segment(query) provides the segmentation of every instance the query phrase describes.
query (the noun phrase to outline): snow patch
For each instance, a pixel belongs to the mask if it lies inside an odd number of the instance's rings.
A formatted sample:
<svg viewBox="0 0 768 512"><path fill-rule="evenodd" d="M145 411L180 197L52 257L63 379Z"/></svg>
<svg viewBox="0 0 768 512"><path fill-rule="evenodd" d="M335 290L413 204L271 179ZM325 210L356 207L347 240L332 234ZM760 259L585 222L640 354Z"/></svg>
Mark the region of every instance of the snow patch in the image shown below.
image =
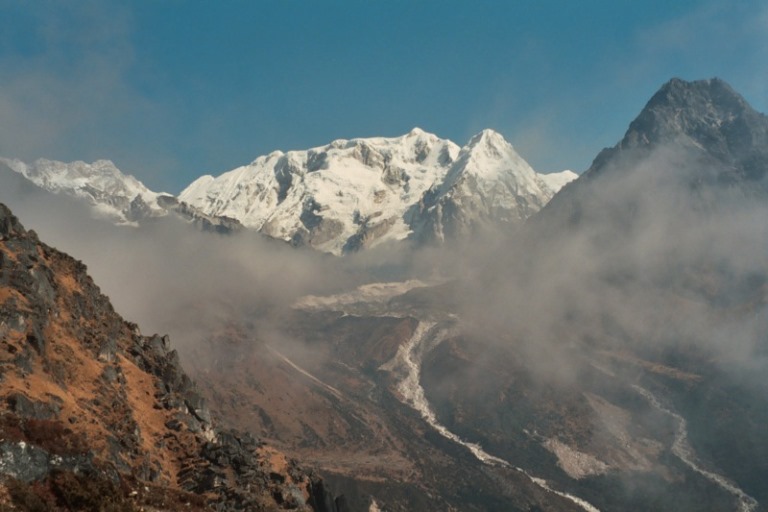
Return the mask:
<svg viewBox="0 0 768 512"><path fill-rule="evenodd" d="M309 295L299 298L292 306L297 309L314 310L333 310L340 311L349 306L360 303L385 302L416 288L426 287L430 285L423 281L414 279L402 282L380 282L363 285L350 292L326 296L319 296Z"/></svg>
<svg viewBox="0 0 768 512"><path fill-rule="evenodd" d="M564 186L578 178L578 174L570 170L564 170L564 171L539 175L541 180L555 193L562 189Z"/></svg>

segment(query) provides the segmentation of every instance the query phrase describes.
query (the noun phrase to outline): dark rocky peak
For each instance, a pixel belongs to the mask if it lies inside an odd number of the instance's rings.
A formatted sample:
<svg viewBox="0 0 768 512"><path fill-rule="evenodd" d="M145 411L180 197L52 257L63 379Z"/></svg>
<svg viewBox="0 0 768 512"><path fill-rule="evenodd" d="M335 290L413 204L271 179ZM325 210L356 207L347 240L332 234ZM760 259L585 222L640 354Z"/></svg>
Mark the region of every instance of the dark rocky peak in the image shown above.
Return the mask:
<svg viewBox="0 0 768 512"><path fill-rule="evenodd" d="M613 147L602 150L587 171L553 198L531 222L539 230L547 223L555 232L565 225L586 224L604 231L609 223L621 233L637 221L640 209L656 212L655 220L689 215L713 214L735 208L743 209L762 202L768 194L768 118L751 107L747 101L722 80L715 78L690 82L675 78L663 85L630 124L622 140Z"/></svg>
<svg viewBox="0 0 768 512"><path fill-rule="evenodd" d="M698 153L713 161L729 175L728 181L744 179L757 182L763 178L768 167L768 118L755 110L723 80L716 78L689 82L675 77L661 87L630 126L621 142L613 148L601 151L586 174L597 173L610 164L623 159L629 154L637 158L663 145L676 145Z"/></svg>
<svg viewBox="0 0 768 512"><path fill-rule="evenodd" d="M668 138L684 134L703 144L717 142L722 138L735 139L737 135L749 135L749 131L734 134L730 127L740 126L765 135L766 118L752 109L748 103L725 82L716 78L692 82L688 82L675 78L666 83L651 99L638 117L631 125L622 143L624 145L665 142Z"/></svg>
<svg viewBox="0 0 768 512"><path fill-rule="evenodd" d="M171 198L165 200L164 204L159 202L162 206L176 214L180 218L189 222L202 231L217 233L226 235L237 233L243 230L243 225L236 219L222 215L207 215L198 208L176 198L171 196L160 196Z"/></svg>

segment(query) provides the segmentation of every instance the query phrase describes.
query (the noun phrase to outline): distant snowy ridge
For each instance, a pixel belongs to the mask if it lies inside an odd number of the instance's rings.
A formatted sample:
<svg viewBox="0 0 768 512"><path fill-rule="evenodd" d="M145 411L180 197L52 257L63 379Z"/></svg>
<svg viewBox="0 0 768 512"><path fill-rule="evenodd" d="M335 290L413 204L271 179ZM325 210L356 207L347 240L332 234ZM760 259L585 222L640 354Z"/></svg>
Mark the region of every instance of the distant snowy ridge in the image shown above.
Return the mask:
<svg viewBox="0 0 768 512"><path fill-rule="evenodd" d="M61 193L79 198L88 202L99 215L120 224L131 224L143 218L167 215L167 210L158 200L174 200L173 195L153 192L133 176L123 174L110 160L98 160L90 164L80 161L68 163L43 159L39 159L30 164L14 159L0 158L0 162L22 175L40 187L54 193Z"/></svg>
<svg viewBox="0 0 768 512"><path fill-rule="evenodd" d="M269 236L337 255L375 246L383 242L410 239L422 242L441 241L464 234L480 224L491 222L520 222L539 210L566 183L578 176L569 170L549 176L536 173L501 135L491 130L484 130L462 148L450 141L416 128L403 136L391 138L377 137L335 141L325 146L300 151L274 152L217 177L204 176L196 180L180 194L179 199L210 215L230 217Z"/></svg>
<svg viewBox="0 0 768 512"><path fill-rule="evenodd" d="M122 173L110 160L98 160L90 164L80 161L69 163L40 159L30 164L17 160L0 158L0 162L49 192L71 196L89 203L98 216L122 225L135 225L143 220L173 213L186 220L216 231L231 232L245 226L271 237L337 255L353 252L387 242L408 240L418 243L434 243L459 238L485 226L521 222L541 209L559 189L578 176L570 170L552 174L537 174L500 134L484 129L463 147L414 127L410 133L394 138L377 137L336 140L325 146L299 151L275 151L217 177L203 176L191 183L177 198L169 194L153 192L133 176Z"/></svg>
<svg viewBox="0 0 768 512"><path fill-rule="evenodd" d="M105 219L119 225L136 226L143 220L166 216L170 213L188 223L193 223L204 230L220 232L231 232L242 228L241 224L234 219L206 215L195 208L180 201L171 194L153 192L133 176L124 174L110 160L98 160L90 164L80 161L67 163L43 159L39 159L30 164L14 159L0 158L0 166L4 165L23 176L39 187L53 193L66 195L89 204L96 217Z"/></svg>

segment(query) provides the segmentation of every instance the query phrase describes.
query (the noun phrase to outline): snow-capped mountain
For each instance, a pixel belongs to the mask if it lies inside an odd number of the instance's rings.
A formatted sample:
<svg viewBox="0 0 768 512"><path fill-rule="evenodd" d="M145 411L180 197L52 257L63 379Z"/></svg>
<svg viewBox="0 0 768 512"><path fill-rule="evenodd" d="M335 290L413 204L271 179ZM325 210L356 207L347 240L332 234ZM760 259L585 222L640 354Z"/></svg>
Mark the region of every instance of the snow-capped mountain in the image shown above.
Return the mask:
<svg viewBox="0 0 768 512"><path fill-rule="evenodd" d="M202 176L180 194L180 199L208 214L231 217L270 236L335 254L342 254L388 241L410 239L422 241L441 240L467 231L477 224L493 219L510 222L521 221L540 209L564 183L576 178L569 170L545 179L534 171L497 132L486 130L474 137L466 147L460 148L452 142L416 128L404 136L392 138L363 138L335 141L325 146L302 151L276 152L258 158L251 163L218 176Z"/></svg>
<svg viewBox="0 0 768 512"><path fill-rule="evenodd" d="M276 238L309 245L323 251L342 254L355 239L371 234L378 240L405 239L411 230L403 216L407 209L418 202L428 188L442 179L459 152L459 146L415 128L403 137L337 140L325 146L302 151L276 152L258 158L250 164L225 173L218 177L202 176L180 194L180 199L212 215L224 215L238 219L246 226Z"/></svg>
<svg viewBox="0 0 768 512"><path fill-rule="evenodd" d="M0 158L0 163L19 173L40 187L49 191L77 197L86 201L92 205L97 214L120 224L131 224L142 218L167 215L167 210L163 205L164 200L174 200L172 195L153 192L133 176L124 174L109 160L98 160L90 164L80 161L68 163L43 159L39 159L30 165L16 159Z"/></svg>
<svg viewBox="0 0 768 512"><path fill-rule="evenodd" d="M219 176L203 176L194 181L177 198L169 194L153 192L133 176L122 173L110 160L99 160L91 164L80 161L69 163L40 159L31 164L0 157L0 162L47 191L76 197L89 203L98 215L119 224L135 224L143 219L164 216L171 212L216 231L231 231L243 225L271 237L338 255L392 241L412 240L420 243L441 242L467 234L487 224L521 222L542 208L562 186L578 176L570 170L548 175L536 173L501 135L488 129L473 137L464 148L415 127L410 133L394 138L377 137L335 141L325 146L284 153L278 150Z"/></svg>

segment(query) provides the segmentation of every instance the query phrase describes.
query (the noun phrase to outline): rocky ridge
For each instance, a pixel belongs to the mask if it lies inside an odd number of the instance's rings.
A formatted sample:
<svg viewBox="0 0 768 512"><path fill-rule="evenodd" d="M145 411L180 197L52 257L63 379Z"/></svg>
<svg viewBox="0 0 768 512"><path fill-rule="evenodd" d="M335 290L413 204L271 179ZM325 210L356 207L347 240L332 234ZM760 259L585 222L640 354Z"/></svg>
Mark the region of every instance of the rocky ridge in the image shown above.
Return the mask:
<svg viewBox="0 0 768 512"><path fill-rule="evenodd" d="M562 269L571 277L558 283L558 293L569 298L563 319L549 319L549 327L562 324L569 339L584 339L622 365L642 363L643 379L653 379L667 401L663 408L643 394L644 383L631 388L677 423L678 434L688 427L689 446L683 446L679 436L674 454L689 467L688 450L729 478L740 490L724 485L739 506L730 505L735 510L756 510L767 499L764 491L766 436L754 427L763 423L765 392L762 380L754 375L764 370L765 337L759 334L764 328L768 273L762 248L766 244L765 174L768 169L768 117L756 111L721 79L690 81L671 79L654 94L615 147L603 150L580 178L567 186L529 222L526 236L521 242L528 260L522 272L540 277ZM579 255L566 259L558 255Z"/></svg>
<svg viewBox="0 0 768 512"><path fill-rule="evenodd" d="M141 335L136 325L123 321L90 278L83 264L40 242L34 232L25 230L6 207L0 204L0 452L0 503L8 510L308 510L329 511L345 510L343 499L333 499L317 476L302 470L280 452L249 435L217 428L202 395L180 366L178 353L170 348L168 337Z"/></svg>

